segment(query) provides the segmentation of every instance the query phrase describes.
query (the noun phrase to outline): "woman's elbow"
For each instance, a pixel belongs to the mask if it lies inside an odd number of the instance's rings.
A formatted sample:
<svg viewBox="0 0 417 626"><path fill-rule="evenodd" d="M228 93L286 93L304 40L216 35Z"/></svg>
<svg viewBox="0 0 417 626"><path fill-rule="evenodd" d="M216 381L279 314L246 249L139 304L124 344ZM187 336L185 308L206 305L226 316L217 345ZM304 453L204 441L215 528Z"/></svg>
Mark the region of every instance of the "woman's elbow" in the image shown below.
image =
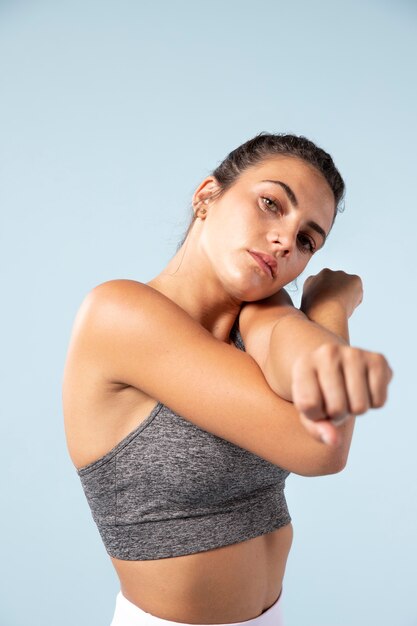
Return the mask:
<svg viewBox="0 0 417 626"><path fill-rule="evenodd" d="M328 471L326 471L326 475L334 474L342 472L345 468L347 464L347 459L346 455L340 453L335 455L329 462L328 467Z"/></svg>
<svg viewBox="0 0 417 626"><path fill-rule="evenodd" d="M336 474L343 471L345 469L347 462L347 458L342 454L334 454L332 455L325 455L316 460L316 462L301 472L296 472L305 477L315 477Z"/></svg>

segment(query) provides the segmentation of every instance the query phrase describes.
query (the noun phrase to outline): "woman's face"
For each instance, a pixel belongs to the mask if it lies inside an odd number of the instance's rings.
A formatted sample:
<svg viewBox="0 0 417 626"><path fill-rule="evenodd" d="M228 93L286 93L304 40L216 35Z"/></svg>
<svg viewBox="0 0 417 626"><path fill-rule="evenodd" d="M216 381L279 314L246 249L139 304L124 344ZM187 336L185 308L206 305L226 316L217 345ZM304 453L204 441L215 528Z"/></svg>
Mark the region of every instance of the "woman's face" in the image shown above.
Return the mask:
<svg viewBox="0 0 417 626"><path fill-rule="evenodd" d="M335 200L331 189L324 177L314 168L301 159L285 156L274 156L244 171L235 183L220 198L210 198L210 191L215 190L216 180L211 177L206 178L196 192L195 199L209 197L209 203L203 205L207 210L201 228L199 244L212 269L230 294L243 301L252 301L268 297L300 275L313 255L323 247L325 238L331 229L335 208ZM261 263L258 255L262 255L271 269Z"/></svg>

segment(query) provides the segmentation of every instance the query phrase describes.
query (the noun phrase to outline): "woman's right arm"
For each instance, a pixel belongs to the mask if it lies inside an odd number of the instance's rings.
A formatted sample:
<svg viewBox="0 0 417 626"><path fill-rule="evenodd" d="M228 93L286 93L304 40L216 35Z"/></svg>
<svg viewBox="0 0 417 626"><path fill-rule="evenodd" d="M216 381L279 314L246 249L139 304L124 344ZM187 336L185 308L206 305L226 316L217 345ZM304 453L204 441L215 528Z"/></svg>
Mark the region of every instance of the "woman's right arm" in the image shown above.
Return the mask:
<svg viewBox="0 0 417 626"><path fill-rule="evenodd" d="M313 439L300 422L299 414L291 402L282 399L270 389L259 366L251 356L224 342L219 341L175 303L151 287L139 282L121 279L102 283L87 294L76 317L73 334L77 351L77 362L84 367L100 367L102 379L108 384L123 383L139 389L168 406L175 412L204 430L233 443L291 472L305 476L315 476L336 473L345 467L338 450Z"/></svg>
<svg viewBox="0 0 417 626"><path fill-rule="evenodd" d="M365 413L369 408L383 407L387 397L387 388L392 376L392 371L385 357L381 354L349 346L349 335L347 321L363 298L362 282L359 276L325 268L315 276L310 276L304 283L302 303L303 312L295 308L289 295L282 289L271 297L244 305L239 316L239 326L247 351L259 365L271 389L281 397L292 402L301 413L300 419L311 435L319 439L324 432L332 446L339 442L341 457L347 457L352 438L355 416Z"/></svg>

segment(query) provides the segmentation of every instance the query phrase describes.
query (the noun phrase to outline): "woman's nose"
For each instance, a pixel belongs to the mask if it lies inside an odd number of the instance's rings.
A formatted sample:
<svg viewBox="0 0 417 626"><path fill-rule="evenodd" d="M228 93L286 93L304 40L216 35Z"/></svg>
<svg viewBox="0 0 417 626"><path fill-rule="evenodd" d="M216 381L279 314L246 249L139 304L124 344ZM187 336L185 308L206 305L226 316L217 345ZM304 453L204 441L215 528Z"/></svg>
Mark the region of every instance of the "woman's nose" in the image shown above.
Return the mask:
<svg viewBox="0 0 417 626"><path fill-rule="evenodd" d="M281 228L281 229L273 231L270 235L270 241L274 249L280 256L285 257L289 256L294 248L296 244L296 232L292 229L290 230Z"/></svg>

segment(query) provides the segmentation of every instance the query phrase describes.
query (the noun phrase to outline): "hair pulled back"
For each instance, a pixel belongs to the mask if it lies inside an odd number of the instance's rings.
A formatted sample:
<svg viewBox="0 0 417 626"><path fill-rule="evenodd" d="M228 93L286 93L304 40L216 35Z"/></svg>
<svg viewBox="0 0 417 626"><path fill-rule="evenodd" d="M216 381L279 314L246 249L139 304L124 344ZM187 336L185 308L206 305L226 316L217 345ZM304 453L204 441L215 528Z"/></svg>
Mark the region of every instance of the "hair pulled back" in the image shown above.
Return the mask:
<svg viewBox="0 0 417 626"><path fill-rule="evenodd" d="M296 157L315 167L323 176L328 183L334 195L336 207L332 226L338 211L344 210L339 206L345 194L345 184L330 155L311 141L305 137L282 133L272 134L261 132L232 151L225 158L211 174L218 182L220 189L216 197L223 195L237 180L242 173L249 168L260 163L266 159L279 155ZM184 242L196 218L193 211L192 219L182 240L178 246L178 250Z"/></svg>

